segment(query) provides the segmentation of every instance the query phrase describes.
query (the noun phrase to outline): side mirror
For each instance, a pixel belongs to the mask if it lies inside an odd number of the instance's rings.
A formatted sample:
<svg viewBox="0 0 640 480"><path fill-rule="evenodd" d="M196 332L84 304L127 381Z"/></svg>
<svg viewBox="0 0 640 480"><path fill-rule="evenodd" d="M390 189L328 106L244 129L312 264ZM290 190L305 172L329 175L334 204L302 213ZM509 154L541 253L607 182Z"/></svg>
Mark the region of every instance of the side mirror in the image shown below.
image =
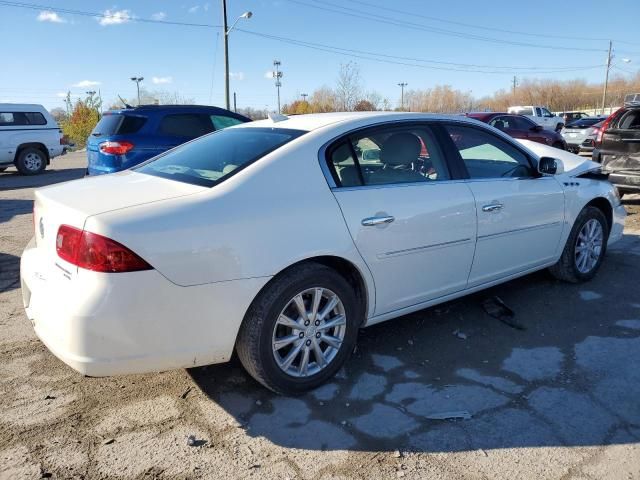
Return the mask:
<svg viewBox="0 0 640 480"><path fill-rule="evenodd" d="M538 171L543 174L552 175L556 174L558 170L558 164L557 160L551 157L540 157L538 165Z"/></svg>

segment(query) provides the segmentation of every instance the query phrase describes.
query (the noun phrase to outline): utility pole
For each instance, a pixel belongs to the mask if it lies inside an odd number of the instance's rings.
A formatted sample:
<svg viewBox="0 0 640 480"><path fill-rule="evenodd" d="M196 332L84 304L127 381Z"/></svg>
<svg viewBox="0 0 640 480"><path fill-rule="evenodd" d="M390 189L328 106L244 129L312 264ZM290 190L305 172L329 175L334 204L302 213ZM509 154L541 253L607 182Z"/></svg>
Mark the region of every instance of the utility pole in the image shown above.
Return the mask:
<svg viewBox="0 0 640 480"><path fill-rule="evenodd" d="M608 81L609 71L611 67L612 55L612 42L610 39L606 67L605 80L604 85L602 101L602 114L604 115L606 100Z"/></svg>
<svg viewBox="0 0 640 480"><path fill-rule="evenodd" d="M224 57L225 79L225 109L230 110L229 64L228 43L228 38L230 33L240 19L248 19L252 17L252 12L250 11L245 12L235 20L232 26L228 28L226 0L222 0L223 33Z"/></svg>
<svg viewBox="0 0 640 480"><path fill-rule="evenodd" d="M517 78L514 74L512 84L512 94L515 98L517 83Z"/></svg>
<svg viewBox="0 0 640 480"><path fill-rule="evenodd" d="M306 97L307 99L308 95L307 93L302 93L301 96L304 102L306 102Z"/></svg>
<svg viewBox="0 0 640 480"><path fill-rule="evenodd" d="M404 110L404 87L408 85L409 84L405 82L401 82L401 83L396 84L401 87L401 110Z"/></svg>
<svg viewBox="0 0 640 480"><path fill-rule="evenodd" d="M140 88L139 86L140 82L144 80L144 77L131 77L131 80L135 82L136 82L137 88L137 93L138 107L140 104Z"/></svg>
<svg viewBox="0 0 640 480"><path fill-rule="evenodd" d="M234 112L238 113L237 112L237 103L236 92L233 93L233 98Z"/></svg>
<svg viewBox="0 0 640 480"><path fill-rule="evenodd" d="M282 63L278 60L274 60L273 63L274 69L272 73L275 80L275 85L277 89L277 98L278 114L282 113L281 112L280 92L280 88L282 85L281 80L283 73L279 68Z"/></svg>
<svg viewBox="0 0 640 480"><path fill-rule="evenodd" d="M224 55L225 82L225 107L228 111L230 109L229 86L229 68L228 45L228 38L227 15L227 11L226 0L222 0L223 33L224 33L223 43Z"/></svg>

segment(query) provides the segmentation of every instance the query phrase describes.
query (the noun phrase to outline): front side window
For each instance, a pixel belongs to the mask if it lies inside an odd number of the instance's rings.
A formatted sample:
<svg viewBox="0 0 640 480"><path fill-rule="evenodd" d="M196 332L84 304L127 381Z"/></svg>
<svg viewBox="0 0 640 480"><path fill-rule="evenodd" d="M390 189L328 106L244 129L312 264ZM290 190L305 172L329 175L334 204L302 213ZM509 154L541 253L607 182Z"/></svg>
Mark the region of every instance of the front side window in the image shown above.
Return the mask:
<svg viewBox="0 0 640 480"><path fill-rule="evenodd" d="M552 118L553 116L553 114L546 109L544 108L541 109L543 117Z"/></svg>
<svg viewBox="0 0 640 480"><path fill-rule="evenodd" d="M512 125L511 129L512 128L520 130L530 130L531 128L536 126L536 124L530 120L525 117L519 117L513 116L509 118L510 124Z"/></svg>
<svg viewBox="0 0 640 480"><path fill-rule="evenodd" d="M214 131L213 124L209 115L188 113L186 114L174 114L166 115L162 120L159 127L159 133L165 135L189 138L196 138Z"/></svg>
<svg viewBox="0 0 640 480"><path fill-rule="evenodd" d="M534 175L530 164L526 155L505 141L489 133L473 127L449 125L446 128L465 165L471 179L517 177L530 177Z"/></svg>
<svg viewBox="0 0 640 480"><path fill-rule="evenodd" d="M243 121L232 117L220 115L211 115L210 117L213 124L215 130L218 130L232 126L242 123L244 123Z"/></svg>
<svg viewBox="0 0 640 480"><path fill-rule="evenodd" d="M173 149L162 155L133 169L139 172L147 174L207 187L212 187L230 176L236 171L248 165L305 133L299 130L271 128L242 128L238 129L226 129L182 145Z"/></svg>
<svg viewBox="0 0 640 480"><path fill-rule="evenodd" d="M446 162L431 130L425 126L407 126L403 127L375 128L364 133L351 135L331 151L330 166L341 186L378 185L437 181L450 179Z"/></svg>

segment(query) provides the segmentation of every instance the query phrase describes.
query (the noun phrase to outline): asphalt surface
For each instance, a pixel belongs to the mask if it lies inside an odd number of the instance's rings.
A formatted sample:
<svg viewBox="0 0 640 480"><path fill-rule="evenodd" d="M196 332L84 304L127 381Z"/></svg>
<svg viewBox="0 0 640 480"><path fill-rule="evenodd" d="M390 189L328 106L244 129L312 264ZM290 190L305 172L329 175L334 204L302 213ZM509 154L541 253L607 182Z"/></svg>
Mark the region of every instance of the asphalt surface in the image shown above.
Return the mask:
<svg viewBox="0 0 640 480"><path fill-rule="evenodd" d="M32 200L34 188L83 176L85 159L81 153L59 158L43 176L21 177L11 168L0 176L0 478L223 478L326 479L367 478L640 479L640 221L640 196L624 197L630 216L623 240L610 249L600 272L592 282L580 285L561 284L543 271L468 297L363 330L354 356L332 382L301 398L277 397L256 384L235 361L227 364L157 374L101 378L83 378L51 355L35 336L23 311L19 286L19 255L32 234ZM486 314L480 304L496 294L515 312L516 329Z"/></svg>

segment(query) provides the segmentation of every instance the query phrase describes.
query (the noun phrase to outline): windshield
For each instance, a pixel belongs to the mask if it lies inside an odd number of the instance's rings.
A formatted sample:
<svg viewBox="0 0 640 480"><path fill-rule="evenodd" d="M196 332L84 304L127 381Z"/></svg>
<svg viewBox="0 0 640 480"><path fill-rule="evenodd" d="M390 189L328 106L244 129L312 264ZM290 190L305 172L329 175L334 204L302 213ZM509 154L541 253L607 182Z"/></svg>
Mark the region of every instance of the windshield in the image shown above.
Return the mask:
<svg viewBox="0 0 640 480"><path fill-rule="evenodd" d="M238 170L248 165L305 133L304 131L288 129L252 127L248 128L226 129L204 136L175 148L135 168L138 172L202 186L211 187L222 181Z"/></svg>

